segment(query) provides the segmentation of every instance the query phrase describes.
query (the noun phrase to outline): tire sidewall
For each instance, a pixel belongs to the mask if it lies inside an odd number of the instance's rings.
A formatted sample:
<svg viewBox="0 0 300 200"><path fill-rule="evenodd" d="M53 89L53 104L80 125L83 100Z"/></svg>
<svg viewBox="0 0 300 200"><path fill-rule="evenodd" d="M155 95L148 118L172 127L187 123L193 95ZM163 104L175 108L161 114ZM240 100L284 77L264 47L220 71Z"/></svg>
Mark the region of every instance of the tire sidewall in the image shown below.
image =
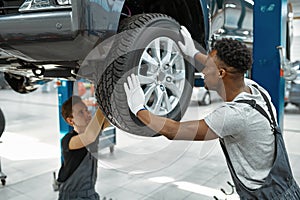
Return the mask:
<svg viewBox="0 0 300 200"><path fill-rule="evenodd" d="M5 118L3 113L1 109L0 110L0 139L5 129Z"/></svg>

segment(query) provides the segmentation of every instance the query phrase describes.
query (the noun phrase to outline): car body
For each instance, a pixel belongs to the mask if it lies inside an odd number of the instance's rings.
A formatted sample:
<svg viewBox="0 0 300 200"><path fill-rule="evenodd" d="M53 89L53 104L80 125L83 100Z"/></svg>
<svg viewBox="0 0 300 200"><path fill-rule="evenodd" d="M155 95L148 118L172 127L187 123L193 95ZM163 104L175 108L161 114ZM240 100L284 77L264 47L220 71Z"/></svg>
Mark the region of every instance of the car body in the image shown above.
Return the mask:
<svg viewBox="0 0 300 200"><path fill-rule="evenodd" d="M298 78L295 80L291 82L291 85L289 89L289 94L287 99L287 103L290 103L296 105L298 107L300 107L300 74L299 72Z"/></svg>
<svg viewBox="0 0 300 200"><path fill-rule="evenodd" d="M197 102L199 106L206 105L207 105L211 104L212 100L211 101L211 96L210 91L203 87L194 87L193 89L192 98L191 96L191 101L195 101Z"/></svg>
<svg viewBox="0 0 300 200"><path fill-rule="evenodd" d="M195 79L192 96L191 97L191 101L193 101L197 102L199 106L203 106L211 104L214 101L219 101L223 100L221 98L216 91L207 90L205 87L204 82L204 76L202 73L196 72L195 75Z"/></svg>
<svg viewBox="0 0 300 200"><path fill-rule="evenodd" d="M294 67L292 67L296 70L297 74L296 78L294 80L290 81L286 81L285 88L285 106L290 103L291 104L295 105L300 108L300 62L298 61L294 63Z"/></svg>
<svg viewBox="0 0 300 200"><path fill-rule="evenodd" d="M0 0L0 71L5 72L5 78L13 90L22 93L33 92L39 86L55 78L65 78L73 81L77 78L85 78L94 82L96 86L96 93L98 104L111 123L123 130L137 135L148 136L153 136L157 134L146 127L129 111L123 87L126 77L130 72L138 75L146 97L146 107L150 112L176 120L180 120L185 112L191 97L194 80L194 69L189 61L183 57L177 42L183 39L179 31L181 25L186 26L198 47L207 52L212 41L224 37L232 37L243 41L251 45L253 41L253 0L138 0L67 0Z"/></svg>

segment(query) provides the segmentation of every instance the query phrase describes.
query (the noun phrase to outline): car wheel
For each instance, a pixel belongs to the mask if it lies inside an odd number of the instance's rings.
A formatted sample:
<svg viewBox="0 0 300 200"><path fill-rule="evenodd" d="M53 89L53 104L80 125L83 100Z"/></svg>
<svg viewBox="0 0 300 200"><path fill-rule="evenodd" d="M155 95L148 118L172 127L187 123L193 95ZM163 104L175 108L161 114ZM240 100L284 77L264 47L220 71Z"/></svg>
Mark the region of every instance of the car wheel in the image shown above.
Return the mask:
<svg viewBox="0 0 300 200"><path fill-rule="evenodd" d="M182 40L179 30L180 26L174 19L162 14L141 14L125 19L119 27L119 33L115 40L110 53L111 61L108 60L107 68L101 78L97 87L96 96L100 107L112 124L123 130L136 135L145 136L149 137L159 135L143 124L131 113L128 107L127 100L123 85L129 75L133 73L137 75L139 79L146 98L145 107L154 114L170 118L176 120L180 120L185 112L189 104L192 92L192 85L194 81L194 69L183 57L177 42Z"/></svg>
<svg viewBox="0 0 300 200"><path fill-rule="evenodd" d="M0 110L0 139L5 129L5 120L4 115L1 109Z"/></svg>
<svg viewBox="0 0 300 200"><path fill-rule="evenodd" d="M198 105L207 105L211 104L211 99L210 92L208 91L206 91L201 101L198 101Z"/></svg>

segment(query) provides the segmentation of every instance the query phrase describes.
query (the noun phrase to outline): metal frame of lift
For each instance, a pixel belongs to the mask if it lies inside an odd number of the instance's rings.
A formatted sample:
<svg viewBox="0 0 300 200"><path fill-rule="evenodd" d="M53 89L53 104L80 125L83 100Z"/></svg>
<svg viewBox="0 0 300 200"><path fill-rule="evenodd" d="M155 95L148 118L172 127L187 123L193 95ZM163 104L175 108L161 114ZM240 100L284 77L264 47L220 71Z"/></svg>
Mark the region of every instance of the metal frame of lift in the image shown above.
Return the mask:
<svg viewBox="0 0 300 200"><path fill-rule="evenodd" d="M4 187L6 183L6 181L7 175L2 172L1 163L1 156L0 158L0 177L1 183ZM1 144L1 140L0 142Z"/></svg>
<svg viewBox="0 0 300 200"><path fill-rule="evenodd" d="M254 6L254 32L253 55L253 66L251 76L251 78L267 90L271 97L277 112L277 120L282 130L283 128L284 101L285 89L285 81L291 79L291 77L295 76L296 71L292 69L292 63L286 59L285 52L287 28L287 0L275 1L277 0L261 0L259 1L255 1Z"/></svg>
<svg viewBox="0 0 300 200"><path fill-rule="evenodd" d="M5 120L4 115L0 107L0 115L1 121L2 125L1 123L0 137L0 139L3 133L5 128ZM2 172L1 161L1 156L0 158L0 177L1 183L4 187L6 183L6 181L7 175ZM0 145L2 142L3 141L0 141Z"/></svg>

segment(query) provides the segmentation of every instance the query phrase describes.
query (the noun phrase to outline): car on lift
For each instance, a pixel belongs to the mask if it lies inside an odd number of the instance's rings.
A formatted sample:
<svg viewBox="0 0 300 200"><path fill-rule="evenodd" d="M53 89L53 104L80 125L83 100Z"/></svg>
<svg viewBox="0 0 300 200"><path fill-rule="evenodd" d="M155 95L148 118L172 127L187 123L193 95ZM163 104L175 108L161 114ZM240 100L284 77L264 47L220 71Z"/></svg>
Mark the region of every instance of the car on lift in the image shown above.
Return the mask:
<svg viewBox="0 0 300 200"><path fill-rule="evenodd" d="M6 80L12 89L20 93L28 93L34 91L41 85L55 78L65 78L72 81L78 78L85 78L95 83L97 100L100 107L112 124L121 129L134 134L144 136L153 136L157 134L146 127L129 111L123 86L129 73L137 73L146 97L146 107L150 112L176 120L180 120L188 107L194 82L194 69L189 61L183 57L177 42L182 40L179 30L181 24L187 27L198 46L202 46L206 53L209 49L210 43L215 39L229 36L252 45L253 37L253 0L143 0L87 0L0 0L0 71L4 72Z"/></svg>
<svg viewBox="0 0 300 200"><path fill-rule="evenodd" d="M295 79L291 81L286 81L285 96L285 106L290 103L300 108L300 61L297 61L292 64L294 64L293 68L297 71L297 75Z"/></svg>

